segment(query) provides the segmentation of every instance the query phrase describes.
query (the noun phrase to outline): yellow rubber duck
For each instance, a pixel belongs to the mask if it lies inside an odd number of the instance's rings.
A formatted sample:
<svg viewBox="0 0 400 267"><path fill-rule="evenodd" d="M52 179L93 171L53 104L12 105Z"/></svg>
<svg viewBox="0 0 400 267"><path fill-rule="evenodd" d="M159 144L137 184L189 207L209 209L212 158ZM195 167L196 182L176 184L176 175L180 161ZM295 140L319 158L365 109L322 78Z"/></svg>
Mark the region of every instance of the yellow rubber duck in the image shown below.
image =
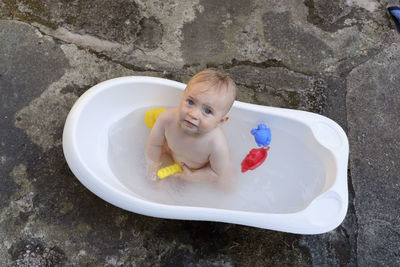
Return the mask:
<svg viewBox="0 0 400 267"><path fill-rule="evenodd" d="M145 123L148 127L148 128L152 129L156 121L160 114L167 110L164 108L157 108L155 109L150 110L145 113L145 117L144 119Z"/></svg>
<svg viewBox="0 0 400 267"><path fill-rule="evenodd" d="M166 109L164 108L155 108L157 109L153 109L146 112L144 120L146 125L151 129L152 129L157 119ZM183 169L180 164L176 163L175 163L171 165L160 169L161 170L158 170L157 174L160 179L162 179L180 172L183 172Z"/></svg>

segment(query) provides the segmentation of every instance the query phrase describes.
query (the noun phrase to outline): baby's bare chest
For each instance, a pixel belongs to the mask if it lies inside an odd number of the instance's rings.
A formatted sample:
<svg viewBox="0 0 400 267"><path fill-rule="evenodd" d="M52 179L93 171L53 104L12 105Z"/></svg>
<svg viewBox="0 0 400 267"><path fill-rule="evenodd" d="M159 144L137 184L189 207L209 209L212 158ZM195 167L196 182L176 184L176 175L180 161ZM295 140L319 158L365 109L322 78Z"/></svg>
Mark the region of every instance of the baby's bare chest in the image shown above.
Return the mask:
<svg viewBox="0 0 400 267"><path fill-rule="evenodd" d="M168 143L168 147L170 148L172 153L176 160L194 162L201 163L203 164L209 161L210 147L208 138L198 138L182 134L176 133L172 132L166 132L166 139Z"/></svg>

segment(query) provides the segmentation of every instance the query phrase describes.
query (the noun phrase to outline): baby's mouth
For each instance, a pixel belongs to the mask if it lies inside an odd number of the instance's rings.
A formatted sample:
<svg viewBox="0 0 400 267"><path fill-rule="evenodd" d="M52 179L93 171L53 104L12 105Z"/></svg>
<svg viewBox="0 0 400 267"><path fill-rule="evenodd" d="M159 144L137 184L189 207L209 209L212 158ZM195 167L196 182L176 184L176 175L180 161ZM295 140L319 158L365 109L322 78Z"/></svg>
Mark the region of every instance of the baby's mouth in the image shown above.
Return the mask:
<svg viewBox="0 0 400 267"><path fill-rule="evenodd" d="M184 120L185 124L192 127L197 127L197 125L188 120Z"/></svg>

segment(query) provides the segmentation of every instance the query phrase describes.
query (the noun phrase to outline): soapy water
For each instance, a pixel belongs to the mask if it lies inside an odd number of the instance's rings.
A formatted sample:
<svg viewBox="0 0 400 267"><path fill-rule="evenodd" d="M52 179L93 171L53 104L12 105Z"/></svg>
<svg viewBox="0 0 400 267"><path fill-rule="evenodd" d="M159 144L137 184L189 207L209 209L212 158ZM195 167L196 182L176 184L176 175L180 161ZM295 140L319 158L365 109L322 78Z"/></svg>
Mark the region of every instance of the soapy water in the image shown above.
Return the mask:
<svg viewBox="0 0 400 267"><path fill-rule="evenodd" d="M241 162L250 150L258 147L249 131L257 125L231 117L222 127L229 144L236 173L237 185L232 192L225 192L218 189L214 183L194 183L186 182L170 177L155 182L146 177L146 165L144 153L146 141L150 131L144 123L144 113L155 107L146 107L135 110L112 125L109 130L108 159L111 169L117 179L135 195L141 198L163 204L202 207L247 211L269 213L290 213L302 210L321 192L325 184L326 172L323 161L304 144L295 134L293 129L288 130L276 128L271 128L272 140L266 161L255 170L241 173Z"/></svg>

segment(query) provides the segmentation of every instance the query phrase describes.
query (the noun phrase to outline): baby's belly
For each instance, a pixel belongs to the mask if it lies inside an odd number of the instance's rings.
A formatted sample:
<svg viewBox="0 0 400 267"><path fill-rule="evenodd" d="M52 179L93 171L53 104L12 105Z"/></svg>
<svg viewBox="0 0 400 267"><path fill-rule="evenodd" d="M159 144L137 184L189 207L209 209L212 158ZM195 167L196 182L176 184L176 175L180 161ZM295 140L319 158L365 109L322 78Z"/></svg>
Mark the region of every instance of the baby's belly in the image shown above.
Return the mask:
<svg viewBox="0 0 400 267"><path fill-rule="evenodd" d="M174 153L172 153L172 156L175 162L182 163L182 162L188 167L191 169L198 169L203 167L209 163L208 159L206 160L201 161L197 160L194 160L188 157Z"/></svg>

